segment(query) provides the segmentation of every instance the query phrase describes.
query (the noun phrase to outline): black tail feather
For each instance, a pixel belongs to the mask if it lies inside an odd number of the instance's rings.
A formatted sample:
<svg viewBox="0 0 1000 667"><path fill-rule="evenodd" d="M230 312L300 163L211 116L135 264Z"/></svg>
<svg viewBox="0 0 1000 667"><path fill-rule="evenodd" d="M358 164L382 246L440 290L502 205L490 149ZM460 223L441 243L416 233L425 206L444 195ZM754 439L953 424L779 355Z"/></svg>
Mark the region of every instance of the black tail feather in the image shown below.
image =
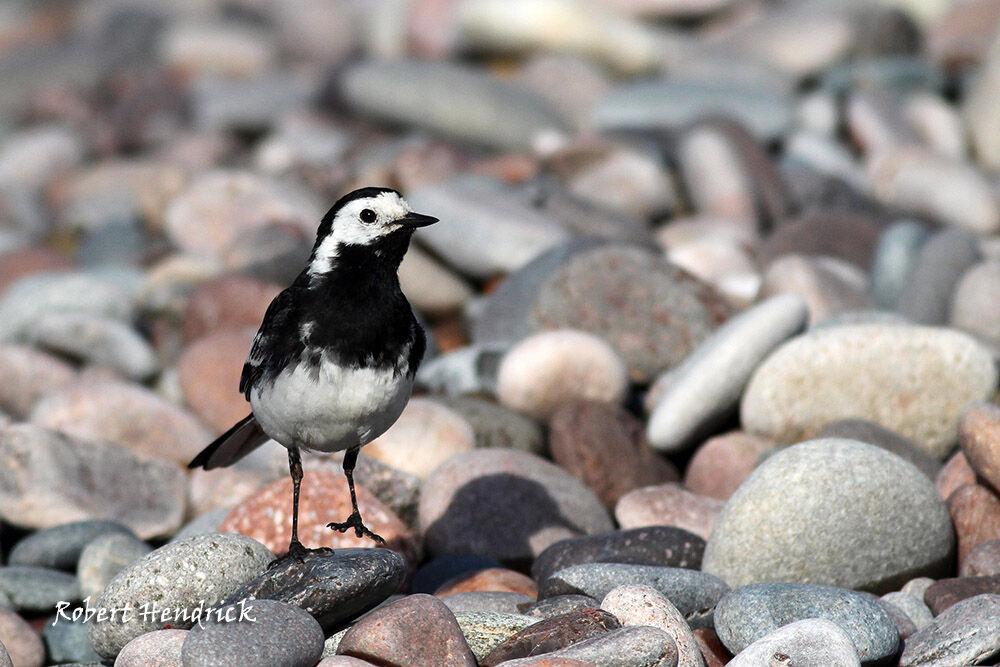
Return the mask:
<svg viewBox="0 0 1000 667"><path fill-rule="evenodd" d="M216 439L196 456L188 465L189 469L202 468L208 470L227 466L239 460L268 440L268 436L262 431L253 414L250 414Z"/></svg>

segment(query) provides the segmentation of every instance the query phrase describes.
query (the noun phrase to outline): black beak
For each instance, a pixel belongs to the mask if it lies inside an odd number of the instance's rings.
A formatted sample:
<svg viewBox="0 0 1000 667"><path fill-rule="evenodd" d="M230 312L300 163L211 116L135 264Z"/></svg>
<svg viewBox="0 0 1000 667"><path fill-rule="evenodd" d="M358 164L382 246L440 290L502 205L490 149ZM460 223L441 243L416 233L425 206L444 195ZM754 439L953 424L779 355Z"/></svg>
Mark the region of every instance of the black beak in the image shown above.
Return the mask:
<svg viewBox="0 0 1000 667"><path fill-rule="evenodd" d="M412 212L410 212L398 221L402 226L409 229L413 229L430 225L438 222L438 218L433 217Z"/></svg>

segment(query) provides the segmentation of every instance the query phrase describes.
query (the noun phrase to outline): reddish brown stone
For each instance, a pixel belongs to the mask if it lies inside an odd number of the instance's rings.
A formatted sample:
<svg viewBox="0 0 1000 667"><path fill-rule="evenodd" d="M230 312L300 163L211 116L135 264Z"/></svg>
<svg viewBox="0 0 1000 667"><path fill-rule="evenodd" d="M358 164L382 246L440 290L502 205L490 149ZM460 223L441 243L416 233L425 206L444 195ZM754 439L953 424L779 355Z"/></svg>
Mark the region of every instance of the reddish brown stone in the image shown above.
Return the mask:
<svg viewBox="0 0 1000 667"><path fill-rule="evenodd" d="M561 406L553 416L550 423L550 448L553 460L591 488L606 507L611 508L626 493L639 487L679 480L679 474L673 466L650 450L645 439L643 424L620 406L592 401L574 401Z"/></svg>
<svg viewBox="0 0 1000 667"><path fill-rule="evenodd" d="M782 255L791 254L832 256L844 260L864 269L868 268L882 228L878 221L869 216L840 209L817 209L801 218L790 221L777 228L761 243L757 258L761 266L766 266Z"/></svg>
<svg viewBox="0 0 1000 667"><path fill-rule="evenodd" d="M948 498L947 505L954 524L958 542L957 553L960 567L971 549L980 543L1000 539L1000 500L987 488L974 484L966 484L955 490Z"/></svg>
<svg viewBox="0 0 1000 667"><path fill-rule="evenodd" d="M974 577L994 575L1000 575L1000 539L979 543L970 550L961 564L959 571L959 577Z"/></svg>
<svg viewBox="0 0 1000 667"><path fill-rule="evenodd" d="M238 331L220 331L205 336L190 344L182 353L178 362L179 380L185 403L220 435L249 414L250 407L245 398L239 391L239 382L243 367L254 336L254 330L246 329Z"/></svg>
<svg viewBox="0 0 1000 667"><path fill-rule="evenodd" d="M966 409L960 422L959 433L961 446L969 465L980 478L986 482L995 490L1000 488L1000 407L990 403L976 403Z"/></svg>
<svg viewBox="0 0 1000 667"><path fill-rule="evenodd" d="M16 419L27 419L37 401L47 395L63 388L77 378L77 373L71 365L52 355L28 346L0 344L0 409Z"/></svg>
<svg viewBox="0 0 1000 667"><path fill-rule="evenodd" d="M983 594L1000 594L1000 575L993 575L989 576L951 578L938 580L927 589L924 596L924 601L928 606L933 614L937 616L953 605L968 598Z"/></svg>
<svg viewBox="0 0 1000 667"><path fill-rule="evenodd" d="M927 50L936 61L949 68L957 68L982 62L994 39L1000 20L1000 0L974 0L968 2L954 3L942 18L931 23L927 36Z"/></svg>
<svg viewBox="0 0 1000 667"><path fill-rule="evenodd" d="M675 482L637 489L623 496L615 508L615 516L621 528L626 529L650 526L676 526L689 531L707 540L710 535L716 518L725 503L718 499L692 493Z"/></svg>
<svg viewBox="0 0 1000 667"><path fill-rule="evenodd" d="M750 474L756 466L761 454L775 446L774 442L767 439L740 431L734 431L708 440L698 448L688 465L683 484L694 493L722 500L727 500L739 486Z"/></svg>
<svg viewBox="0 0 1000 667"><path fill-rule="evenodd" d="M245 276L233 275L204 282L197 287L188 301L184 318L184 333L186 340L191 341L214 331L250 328L255 329L260 326L267 308L275 296L281 291L281 287Z"/></svg>
<svg viewBox="0 0 1000 667"><path fill-rule="evenodd" d="M936 487L942 499L947 500L956 489L963 485L976 483L976 475L963 452L959 450L948 460L937 476L935 482Z"/></svg>
<svg viewBox="0 0 1000 667"><path fill-rule="evenodd" d="M713 628L699 628L692 631L700 649L705 662L705 667L723 667L728 663L732 656L719 639Z"/></svg>
<svg viewBox="0 0 1000 667"><path fill-rule="evenodd" d="M343 534L327 527L328 523L346 520L352 510L346 477L327 470L306 470L302 481L299 512L299 539L307 547L327 547L338 548L375 546L371 539L357 537L352 530ZM219 532L237 532L256 539L277 554L286 552L291 534L292 512L292 480L287 477L269 484L233 509L218 528ZM359 508L366 527L385 538L387 547L403 553L410 564L419 562L419 547L415 536L393 512L359 484L356 488Z"/></svg>
<svg viewBox="0 0 1000 667"><path fill-rule="evenodd" d="M39 272L60 270L72 268L73 262L65 255L49 248L39 246L0 254L0 292L5 291L11 284L24 277Z"/></svg>
<svg viewBox="0 0 1000 667"><path fill-rule="evenodd" d="M480 660L480 667L492 667L508 660L551 652L580 641L601 635L621 625L614 616L600 609L587 609L558 615L531 625L505 640Z"/></svg>
<svg viewBox="0 0 1000 667"><path fill-rule="evenodd" d="M343 637L337 649L337 653L367 660L379 665L395 667L406 667L412 665L437 665L443 667L475 667L476 661L452 612L434 596L423 594L410 595L372 611L353 625Z"/></svg>
<svg viewBox="0 0 1000 667"><path fill-rule="evenodd" d="M533 579L516 571L504 568L490 568L463 574L445 583L434 592L438 598L457 593L481 591L497 591L517 593L536 598L538 593L537 585Z"/></svg>

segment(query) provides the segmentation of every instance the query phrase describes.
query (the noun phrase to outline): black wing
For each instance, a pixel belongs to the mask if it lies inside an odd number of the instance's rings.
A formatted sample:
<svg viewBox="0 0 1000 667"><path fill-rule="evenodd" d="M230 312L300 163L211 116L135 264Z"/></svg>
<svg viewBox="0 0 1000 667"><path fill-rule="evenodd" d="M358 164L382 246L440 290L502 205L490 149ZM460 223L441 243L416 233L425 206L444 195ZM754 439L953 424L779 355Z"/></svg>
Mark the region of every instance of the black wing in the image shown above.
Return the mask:
<svg viewBox="0 0 1000 667"><path fill-rule="evenodd" d="M256 335L241 374L239 389L249 402L251 389L263 380L273 379L273 375L289 364L292 358L301 353L304 347L298 327L299 320L296 298L297 287L293 286L284 290L276 296L267 309L261 326Z"/></svg>

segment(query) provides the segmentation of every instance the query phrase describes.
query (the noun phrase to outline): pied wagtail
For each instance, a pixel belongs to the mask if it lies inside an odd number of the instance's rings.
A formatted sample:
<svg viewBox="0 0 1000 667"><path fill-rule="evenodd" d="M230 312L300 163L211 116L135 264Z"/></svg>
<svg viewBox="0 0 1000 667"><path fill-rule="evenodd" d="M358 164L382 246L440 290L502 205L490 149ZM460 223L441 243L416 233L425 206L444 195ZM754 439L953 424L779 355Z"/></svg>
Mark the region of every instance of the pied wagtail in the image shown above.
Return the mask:
<svg viewBox="0 0 1000 667"><path fill-rule="evenodd" d="M300 449L324 452L345 451L343 465L354 510L345 522L327 524L342 533L353 527L357 535L385 542L364 525L358 508L353 477L359 449L386 431L398 418L410 396L415 374L425 350L425 336L400 288L397 271L415 229L435 223L438 219L413 212L399 193L392 189L368 187L353 191L338 200L321 221L309 262L290 287L278 294L268 308L243 368L239 388L251 405L252 413L214 441L191 461L189 467L209 470L234 463L271 438L287 448L293 487L293 514L289 555L301 559L308 551L297 538L298 508L302 471Z"/></svg>

